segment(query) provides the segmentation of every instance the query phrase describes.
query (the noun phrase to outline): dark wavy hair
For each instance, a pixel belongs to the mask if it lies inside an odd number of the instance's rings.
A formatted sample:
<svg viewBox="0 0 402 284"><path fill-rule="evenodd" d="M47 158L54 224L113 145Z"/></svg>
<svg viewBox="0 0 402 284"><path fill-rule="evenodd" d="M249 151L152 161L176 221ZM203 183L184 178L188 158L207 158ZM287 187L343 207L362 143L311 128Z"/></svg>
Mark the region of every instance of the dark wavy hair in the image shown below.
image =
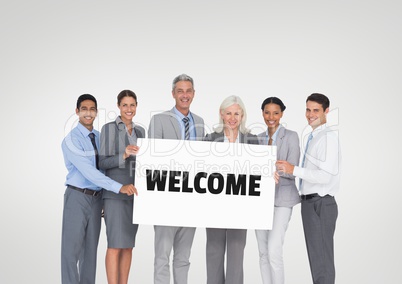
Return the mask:
<svg viewBox="0 0 402 284"><path fill-rule="evenodd" d="M307 101L312 101L318 103L322 105L324 111L330 106L330 102L328 97L320 93L312 93L311 95L307 97L306 102L307 104Z"/></svg>

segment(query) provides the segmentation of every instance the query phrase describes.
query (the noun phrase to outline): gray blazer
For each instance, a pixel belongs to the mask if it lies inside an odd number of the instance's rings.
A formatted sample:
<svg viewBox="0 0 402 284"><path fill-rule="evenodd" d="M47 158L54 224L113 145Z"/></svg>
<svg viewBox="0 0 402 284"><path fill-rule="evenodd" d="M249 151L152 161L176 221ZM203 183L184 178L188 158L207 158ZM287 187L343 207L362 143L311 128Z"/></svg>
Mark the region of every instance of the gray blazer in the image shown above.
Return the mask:
<svg viewBox="0 0 402 284"><path fill-rule="evenodd" d="M148 131L148 138L169 139L181 140L183 139L180 126L173 108L171 110L167 111L154 115L151 119ZM193 117L196 134L197 139L201 140L204 135L204 120L200 117L193 113L191 113L192 117Z"/></svg>
<svg viewBox="0 0 402 284"><path fill-rule="evenodd" d="M299 165L300 154L299 139L297 133L293 131L287 129L282 126L278 131L276 140L277 152L277 160L285 160L294 165ZM292 207L300 202L300 198L299 193L295 184L295 176L288 174L286 174L279 179L279 183L275 187L275 206L288 207ZM259 144L266 144L266 132L258 134Z"/></svg>
<svg viewBox="0 0 402 284"><path fill-rule="evenodd" d="M100 139L99 168L105 171L105 175L118 182L124 185L127 184L134 184L135 174L136 156L131 156L124 160L123 155L127 146L129 143L127 133L123 124L121 123L118 125L115 121L106 124L102 127ZM125 199L128 200L133 199L133 195L129 196L121 193L117 194L111 191L103 190L103 198ZM135 126L134 129L137 138L145 138L145 129L139 126Z"/></svg>

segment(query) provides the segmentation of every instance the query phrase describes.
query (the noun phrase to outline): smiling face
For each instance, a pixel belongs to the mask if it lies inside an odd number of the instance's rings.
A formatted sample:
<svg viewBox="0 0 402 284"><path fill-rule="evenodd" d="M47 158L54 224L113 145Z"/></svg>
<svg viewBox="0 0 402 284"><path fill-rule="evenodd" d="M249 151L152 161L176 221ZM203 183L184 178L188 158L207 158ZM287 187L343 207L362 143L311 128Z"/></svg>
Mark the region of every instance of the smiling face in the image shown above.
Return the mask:
<svg viewBox="0 0 402 284"><path fill-rule="evenodd" d="M220 115L222 119L225 126L233 130L238 129L239 129L243 117L243 113L241 107L237 104L233 104L222 111Z"/></svg>
<svg viewBox="0 0 402 284"><path fill-rule="evenodd" d="M176 102L176 107L182 114L187 115L189 111L190 106L195 94L195 91L191 82L189 81L180 81L178 82L177 82L173 91L172 90L172 95Z"/></svg>
<svg viewBox="0 0 402 284"><path fill-rule="evenodd" d="M92 131L93 127L93 123L97 115L97 109L94 101L90 100L85 100L80 103L80 105L79 109L76 109L76 113L79 117L79 122L85 127L89 130Z"/></svg>
<svg viewBox="0 0 402 284"><path fill-rule="evenodd" d="M135 99L133 97L129 96L126 96L121 99L120 104L118 104L118 108L120 109L120 115L123 122L127 124L127 123L131 123L131 122L133 118L136 114L137 103Z"/></svg>
<svg viewBox="0 0 402 284"><path fill-rule="evenodd" d="M269 130L273 130L273 132L278 128L280 123L280 119L282 118L283 114L279 105L274 103L269 103L264 106L264 110L262 112L263 117L266 124Z"/></svg>
<svg viewBox="0 0 402 284"><path fill-rule="evenodd" d="M324 112L322 105L316 102L312 101L307 101L306 104L306 117L309 125L314 129L323 124L326 123L326 116L329 111L328 107Z"/></svg>

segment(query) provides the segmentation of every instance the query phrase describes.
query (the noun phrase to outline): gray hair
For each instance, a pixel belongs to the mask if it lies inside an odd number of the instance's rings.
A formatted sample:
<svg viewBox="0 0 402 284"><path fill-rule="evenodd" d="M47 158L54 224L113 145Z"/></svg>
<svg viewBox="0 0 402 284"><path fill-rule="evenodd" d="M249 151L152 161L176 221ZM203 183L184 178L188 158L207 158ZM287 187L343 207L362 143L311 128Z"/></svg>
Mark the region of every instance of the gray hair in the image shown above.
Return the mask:
<svg viewBox="0 0 402 284"><path fill-rule="evenodd" d="M223 114L224 110L229 107L237 103L240 107L242 112L242 119L239 127L239 131L244 134L248 133L249 131L245 126L247 118L247 114L244 103L243 102L240 98L241 97L235 96L233 95L228 97L221 103L219 111L219 124L213 129L217 132L222 132L224 128L224 123L221 114Z"/></svg>
<svg viewBox="0 0 402 284"><path fill-rule="evenodd" d="M191 82L191 83L193 87L194 90L194 84L193 79L189 76L185 74L181 74L174 78L172 85L172 92L175 89L176 85L177 82L182 81L187 81Z"/></svg>

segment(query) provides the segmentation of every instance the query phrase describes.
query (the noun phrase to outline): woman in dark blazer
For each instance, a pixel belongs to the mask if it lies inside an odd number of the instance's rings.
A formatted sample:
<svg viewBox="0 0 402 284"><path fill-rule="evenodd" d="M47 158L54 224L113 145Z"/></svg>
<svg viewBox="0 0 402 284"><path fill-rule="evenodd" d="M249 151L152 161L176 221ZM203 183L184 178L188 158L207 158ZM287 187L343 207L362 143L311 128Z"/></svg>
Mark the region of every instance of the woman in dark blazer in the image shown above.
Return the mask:
<svg viewBox="0 0 402 284"><path fill-rule="evenodd" d="M115 180L123 184L134 184L136 155L139 149L136 145L137 138L145 138L145 131L143 127L134 124L132 120L136 113L137 105L137 97L134 92L127 90L122 90L117 97L117 105L120 110L120 114L115 121L105 124L101 131L101 146L99 158L99 163L100 169L104 170L106 175ZM106 228L108 246L106 254L106 268L108 283L127 283L131 264L132 254L132 250L135 245L135 241L138 225L132 223L133 215L133 196L104 191L103 193L104 207L104 216Z"/></svg>
<svg viewBox="0 0 402 284"><path fill-rule="evenodd" d="M295 184L295 178L293 175L285 174L280 177L279 182L275 188L274 218L272 230L256 230L256 234L259 252L260 261L260 267L263 284L284 284L283 246L285 235L292 213L293 206L300 202L299 194ZM298 165L300 156L299 139L296 132L289 130L280 124L280 120L286 107L280 99L276 97L269 97L263 101L261 108L264 121L267 126L267 130L258 135L259 144L266 145L275 145L277 148L277 160L285 160L293 164Z"/></svg>
<svg viewBox="0 0 402 284"><path fill-rule="evenodd" d="M246 243L247 229L213 228L206 228L207 236L206 255L207 267L207 284L242 284L244 280L243 273L243 266L244 250ZM241 143L258 144L257 136L249 133L245 126L247 115L243 102L238 96L230 96L221 103L219 118L220 122L214 133L207 134L204 140L209 141L214 141L236 143ZM224 269L225 250L227 250L226 276Z"/></svg>

